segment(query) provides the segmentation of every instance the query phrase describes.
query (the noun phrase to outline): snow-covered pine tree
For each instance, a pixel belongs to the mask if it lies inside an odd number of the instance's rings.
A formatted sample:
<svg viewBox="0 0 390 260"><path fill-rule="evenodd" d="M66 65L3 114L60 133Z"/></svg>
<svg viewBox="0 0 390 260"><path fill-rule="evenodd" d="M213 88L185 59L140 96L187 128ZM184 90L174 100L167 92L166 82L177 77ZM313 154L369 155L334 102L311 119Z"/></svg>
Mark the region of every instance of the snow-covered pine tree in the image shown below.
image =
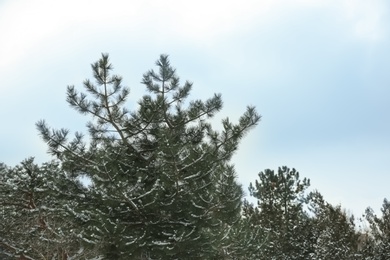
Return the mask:
<svg viewBox="0 0 390 260"><path fill-rule="evenodd" d="M358 253L358 238L359 234L356 231L353 216L348 216L346 212L342 210L341 205L334 206L324 200L323 196L317 191L312 191L308 196L310 206L310 210L314 215L312 218L312 234L314 239L313 247L314 249L310 259L316 260L323 259L344 259L346 260L351 259L356 260L361 259L365 259L359 251Z"/></svg>
<svg viewBox="0 0 390 260"><path fill-rule="evenodd" d="M385 198L382 205L381 212L381 216L376 215L372 208L367 208L365 213L365 217L369 224L370 229L365 242L363 245L363 254L365 257L365 259L374 260L389 259L390 255L390 201Z"/></svg>
<svg viewBox="0 0 390 260"><path fill-rule="evenodd" d="M223 130L219 132L213 130L209 121L222 107L221 95L217 94L205 101L186 101L193 86L189 81L181 86L175 69L171 66L167 55L161 55L156 63L158 71L151 70L144 74L142 82L149 92L138 102L138 108L131 112L125 106L130 90L122 85L122 77L111 74L112 70L108 55L102 55L101 59L92 65L95 84L88 79L83 84L88 93L79 93L72 85L67 88L67 102L80 113L91 116L91 120L87 125L90 137L86 142L82 134L76 133L73 140L68 141L68 130L51 130L43 120L37 123L40 134L48 144L50 152L58 157L64 170L74 176L87 176L92 182L87 193L79 197L73 208L68 211L83 224L79 226L79 237L86 247L99 245L104 259L211 259L229 255L229 233L240 218L240 207L243 194L241 186L237 184L234 169L229 162L243 136L261 120L253 107L249 107L236 124L231 123L228 118L222 121Z"/></svg>
<svg viewBox="0 0 390 260"><path fill-rule="evenodd" d="M80 195L83 189L82 184L68 177L59 167L57 163L53 162L45 163L39 166L33 162L33 157L25 160L19 165L12 167L0 166L0 259L56 259L63 260L72 258L79 259L96 256L93 251L83 251L75 232L78 225L77 221L70 217L65 208L74 206L75 201L74 196ZM79 194L74 194L75 189Z"/></svg>
<svg viewBox="0 0 390 260"><path fill-rule="evenodd" d="M257 199L259 203L255 206L248 203L244 203L244 216L252 221L253 225L258 225L267 230L267 240L262 250L263 254L260 259L308 259L312 249L310 245L310 228L309 224L310 220L304 209L304 205L306 202L306 197L305 190L310 186L310 180L306 178L300 179L298 171L285 166L279 168L276 173L272 170L268 169L258 174L259 178L254 184L251 183L249 189L250 195Z"/></svg>

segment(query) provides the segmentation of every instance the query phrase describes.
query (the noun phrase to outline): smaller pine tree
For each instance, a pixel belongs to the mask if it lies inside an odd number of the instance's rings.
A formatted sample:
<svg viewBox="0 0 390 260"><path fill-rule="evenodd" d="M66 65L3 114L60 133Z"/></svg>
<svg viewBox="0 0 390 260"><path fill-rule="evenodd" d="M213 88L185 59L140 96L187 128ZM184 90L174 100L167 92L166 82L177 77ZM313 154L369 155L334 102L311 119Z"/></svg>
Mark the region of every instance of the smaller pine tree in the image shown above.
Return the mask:
<svg viewBox="0 0 390 260"><path fill-rule="evenodd" d="M251 183L249 189L250 195L258 200L257 206L253 206L247 203L244 209L244 216L250 219L255 224L265 229L267 233L267 242L263 248L263 254L261 259L299 259L306 258L311 254L311 249L306 242L309 232L308 224L310 219L303 207L307 201L305 192L310 184L310 180L305 178L301 180L297 171L284 166L279 168L277 173L269 169L259 173L259 180L256 180L254 184Z"/></svg>
<svg viewBox="0 0 390 260"><path fill-rule="evenodd" d="M390 256L390 202L386 199L384 199L381 210L383 216L377 216L371 208L367 208L366 211L365 217L369 224L370 230L369 234L367 234L366 240L362 251L367 259L377 260L388 259Z"/></svg>
<svg viewBox="0 0 390 260"><path fill-rule="evenodd" d="M77 226L77 222L70 218L65 208L72 205L75 198L73 191L81 192L83 188L80 182L73 180L63 173L56 162L45 163L38 167L34 162L32 157L13 167L0 166L0 204L1 208L0 221L0 255L2 260L7 257L22 259L67 259L71 257L78 258L88 256L92 257L95 255L80 251L81 246L74 231Z"/></svg>
<svg viewBox="0 0 390 260"><path fill-rule="evenodd" d="M348 216L346 212L342 210L341 205L334 206L326 202L323 197L317 190L309 194L310 209L314 215L312 219L312 225L313 243L314 251L312 255L312 259L363 259L359 253L357 248L358 234L355 230L354 217L352 216Z"/></svg>

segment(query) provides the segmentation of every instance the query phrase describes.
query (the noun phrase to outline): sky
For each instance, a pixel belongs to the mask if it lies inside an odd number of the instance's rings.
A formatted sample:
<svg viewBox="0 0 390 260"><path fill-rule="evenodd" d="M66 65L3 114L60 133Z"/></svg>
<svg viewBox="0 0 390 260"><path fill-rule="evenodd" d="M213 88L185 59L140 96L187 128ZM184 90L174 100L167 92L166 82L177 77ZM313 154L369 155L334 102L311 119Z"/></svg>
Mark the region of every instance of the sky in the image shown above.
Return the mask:
<svg viewBox="0 0 390 260"><path fill-rule="evenodd" d="M390 72L390 2L385 0L263 0L225 1L213 0L181 1L177 0L105 1L68 0L62 1L36 0L1 0L0 5L0 107L0 161L12 167L31 155L40 163L50 160L45 143L41 140L35 127L36 122L43 119L53 128L85 132L88 118L71 109L66 102L66 87L73 84L81 91L83 80L92 77L90 65L101 57L101 53L109 53L116 74L123 75L125 85L131 89L128 105L132 109L146 91L141 83L143 73L153 68L160 54L168 54L182 81L188 80L194 83L191 98L206 99L221 92L225 107L212 123L216 128L220 127L220 119L227 117L234 121L245 111L247 105L254 105L262 116L261 123L246 136L231 162L235 164L239 181L246 191L250 182L254 182L261 171L286 166L297 169L302 177L311 178L311 189L319 190L327 201L335 205L339 204L357 217L370 205L378 214L384 198L390 198Z"/></svg>

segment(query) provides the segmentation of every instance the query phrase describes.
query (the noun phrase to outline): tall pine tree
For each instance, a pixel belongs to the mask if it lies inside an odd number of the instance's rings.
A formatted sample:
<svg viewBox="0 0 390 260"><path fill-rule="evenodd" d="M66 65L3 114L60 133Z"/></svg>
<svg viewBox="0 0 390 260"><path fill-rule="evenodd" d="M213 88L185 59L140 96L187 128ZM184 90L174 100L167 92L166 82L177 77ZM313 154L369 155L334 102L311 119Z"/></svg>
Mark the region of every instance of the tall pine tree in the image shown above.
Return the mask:
<svg viewBox="0 0 390 260"><path fill-rule="evenodd" d="M86 247L99 245L102 256L106 259L190 259L194 258L211 259L229 256L232 241L230 234L239 221L242 196L242 187L237 183L233 166L229 163L241 140L248 130L259 122L260 118L253 107L249 107L236 124L231 123L228 118L222 121L223 130L219 132L213 130L209 121L222 107L221 95L217 94L205 101L198 100L187 101L193 85L189 82L180 85L179 78L166 55L161 55L156 63L158 71L151 70L144 74L142 82L149 93L140 100L136 109L130 112L125 106L130 90L122 85L122 77L112 74L112 67L107 54L92 65L94 81L84 80L84 87L87 92L78 92L73 85L67 88L67 102L77 111L92 118L87 125L90 138L85 141L82 134L76 133L72 140L68 140L68 129L53 130L43 121L36 123L40 133L49 147L49 151L59 159L64 171L73 177L86 176L92 181L87 193L83 190L81 195L68 211L80 224L78 228L79 238Z"/></svg>

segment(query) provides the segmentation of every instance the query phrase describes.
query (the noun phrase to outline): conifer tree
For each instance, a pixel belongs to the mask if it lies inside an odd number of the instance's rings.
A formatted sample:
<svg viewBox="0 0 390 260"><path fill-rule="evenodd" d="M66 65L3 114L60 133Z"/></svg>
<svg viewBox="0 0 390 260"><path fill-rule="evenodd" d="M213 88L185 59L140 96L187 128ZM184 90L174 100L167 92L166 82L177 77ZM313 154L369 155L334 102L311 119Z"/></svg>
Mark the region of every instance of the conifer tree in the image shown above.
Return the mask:
<svg viewBox="0 0 390 260"><path fill-rule="evenodd" d="M249 189L250 195L259 200L256 207L246 204L244 211L244 216L251 219L255 225L258 225L266 229L268 238L263 250L263 254L261 259L307 259L311 252L310 243L307 243L310 238L309 218L303 207L307 202L305 191L310 186L310 180L305 178L301 180L297 171L284 166L279 168L277 173L269 169L259 173L259 180L256 180L254 186L251 182Z"/></svg>
<svg viewBox="0 0 390 260"><path fill-rule="evenodd" d="M82 190L81 184L75 180L70 181L63 173L55 162L44 163L40 166L34 164L32 157L13 168L4 166L0 168L0 258L21 259L59 259L64 260L70 257L79 258L88 256L93 258L93 254L84 253L74 231L78 223L70 218L64 208L71 206L74 202L74 190Z"/></svg>
<svg viewBox="0 0 390 260"><path fill-rule="evenodd" d="M67 102L77 111L91 117L87 125L90 139L85 140L82 134L77 132L72 140L68 140L69 130L53 130L43 121L36 123L40 133L49 147L49 151L58 158L64 171L74 178L85 176L90 179L91 185L68 211L80 224L78 228L79 238L85 248L99 246L103 259L217 259L229 255L232 241L229 234L235 229L240 217L241 202L243 194L241 186L236 182L236 174L230 160L244 135L261 120L253 107L249 107L235 125L227 118L222 121L223 129L220 133L213 130L209 120L222 108L221 94L217 94L205 101L198 100L187 101L193 84L187 81L182 85L166 55L161 55L156 64L158 71L151 70L144 74L142 81L148 92L138 103L138 107L131 111L126 108L129 89L123 86L121 77L113 74L108 55L103 54L100 60L92 65L94 81L86 80L83 85L87 92L78 92L73 85L67 88Z"/></svg>
<svg viewBox="0 0 390 260"><path fill-rule="evenodd" d="M385 198L383 202L381 210L383 216L377 216L372 208L367 208L365 217L369 224L370 230L369 236L366 241L364 251L365 259L374 260L390 259L390 202Z"/></svg>
<svg viewBox="0 0 390 260"><path fill-rule="evenodd" d="M349 216L342 209L340 205L334 206L326 202L323 197L317 190L309 194L310 210L314 215L312 219L312 226L314 242L314 251L310 259L355 259L353 260L363 259L361 255L358 251L357 243L358 241L358 234L355 230L354 218L353 215Z"/></svg>

